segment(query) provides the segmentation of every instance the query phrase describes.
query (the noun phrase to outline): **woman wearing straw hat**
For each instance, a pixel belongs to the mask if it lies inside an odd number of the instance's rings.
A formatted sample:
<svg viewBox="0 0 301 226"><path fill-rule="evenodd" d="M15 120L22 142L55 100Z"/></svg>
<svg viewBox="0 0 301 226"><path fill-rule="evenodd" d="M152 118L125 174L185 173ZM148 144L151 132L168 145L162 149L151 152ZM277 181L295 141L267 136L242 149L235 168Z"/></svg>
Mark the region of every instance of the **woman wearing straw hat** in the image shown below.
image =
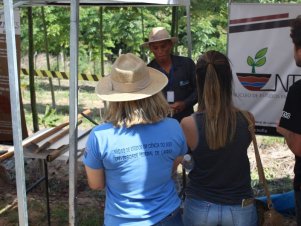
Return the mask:
<svg viewBox="0 0 301 226"><path fill-rule="evenodd" d="M168 83L163 91L170 105L171 109L173 109L173 118L175 118L180 122L182 118L191 115L193 112L193 107L197 102L197 98L195 82L195 64L190 58L181 56L176 56L171 54L173 46L177 41L177 37L171 37L165 28L161 27L156 27L151 30L149 36L149 40L141 45L150 49L154 56L154 59L147 65L158 70L164 73L168 78Z"/></svg>
<svg viewBox="0 0 301 226"><path fill-rule="evenodd" d="M111 74L100 81L96 88L96 92L102 100L109 102L104 123L94 128L88 139L84 156L84 162L87 174L89 186L93 189L106 189L106 197L104 219L104 225L109 226L129 225L134 226L162 225L167 226L183 226L179 209L180 203L172 176L173 171L176 167L179 159L187 152L187 145L182 131L179 124L175 119L167 118L169 111L169 106L161 92L168 82L166 76L157 70L149 67L139 58L129 53L120 56L113 65Z"/></svg>

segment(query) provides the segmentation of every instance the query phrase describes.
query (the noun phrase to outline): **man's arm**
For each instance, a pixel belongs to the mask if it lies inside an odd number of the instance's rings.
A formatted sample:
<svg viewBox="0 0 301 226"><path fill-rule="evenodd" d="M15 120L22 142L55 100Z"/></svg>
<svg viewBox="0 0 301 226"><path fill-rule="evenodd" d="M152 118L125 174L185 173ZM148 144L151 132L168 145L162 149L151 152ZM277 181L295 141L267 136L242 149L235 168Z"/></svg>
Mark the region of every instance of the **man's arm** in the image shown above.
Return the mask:
<svg viewBox="0 0 301 226"><path fill-rule="evenodd" d="M197 102L197 92L195 88L194 90L184 101L184 105L187 106L194 106Z"/></svg>
<svg viewBox="0 0 301 226"><path fill-rule="evenodd" d="M102 169L93 169L85 165L85 168L88 180L88 183L91 189L97 190L101 190L104 189L105 185L105 179L104 170Z"/></svg>
<svg viewBox="0 0 301 226"><path fill-rule="evenodd" d="M301 157L301 134L298 134L288 130L282 127L278 126L277 128L277 132L284 136L284 137L286 141L288 146L292 152L296 155Z"/></svg>

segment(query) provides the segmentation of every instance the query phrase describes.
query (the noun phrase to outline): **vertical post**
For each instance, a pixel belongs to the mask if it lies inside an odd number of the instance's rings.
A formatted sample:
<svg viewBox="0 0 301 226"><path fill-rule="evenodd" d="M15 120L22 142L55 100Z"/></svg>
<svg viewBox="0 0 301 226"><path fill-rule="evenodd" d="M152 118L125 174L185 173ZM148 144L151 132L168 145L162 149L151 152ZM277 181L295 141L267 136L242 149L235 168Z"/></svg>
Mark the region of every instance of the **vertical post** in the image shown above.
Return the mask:
<svg viewBox="0 0 301 226"><path fill-rule="evenodd" d="M33 128L35 132L39 131L38 115L36 105L36 98L35 85L35 81L34 74L35 76L34 67L34 59L33 61L34 55L34 51L33 32L33 22L32 7L28 7L27 11L28 23L28 54L29 72L29 76L30 96L30 102L32 113Z"/></svg>
<svg viewBox="0 0 301 226"><path fill-rule="evenodd" d="M105 74L104 67L104 49L103 32L103 8L102 5L99 9L99 24L100 40L100 49L101 65L101 75L103 78Z"/></svg>
<svg viewBox="0 0 301 226"><path fill-rule="evenodd" d="M46 159L42 160L43 162L43 167L45 182L45 188L46 202L47 216L48 226L52 225L51 224L50 208L49 195L49 187L48 170L48 164Z"/></svg>
<svg viewBox="0 0 301 226"><path fill-rule="evenodd" d="M140 11L141 18L141 22L142 38L143 43L145 40L145 30L144 21L144 17L143 8L141 8ZM147 62L148 60L145 52L145 48L143 46L141 49L141 56L144 61Z"/></svg>
<svg viewBox="0 0 301 226"><path fill-rule="evenodd" d="M226 50L226 54L228 57L229 45L229 26L230 22L231 10L231 6L232 0L229 0L228 3L228 25L227 29L228 27L227 34L227 43Z"/></svg>
<svg viewBox="0 0 301 226"><path fill-rule="evenodd" d="M22 143L22 130L20 112L20 102L19 85L18 72L16 51L15 28L13 5L12 0L4 0L4 8L6 36L7 49L8 63L9 81L10 93L11 105L11 109L15 109L12 112L13 138L15 154L15 159L16 181L17 187L18 207L19 225L28 226L27 200L26 195L25 175L23 150Z"/></svg>
<svg viewBox="0 0 301 226"><path fill-rule="evenodd" d="M78 110L78 72L78 35L79 13L79 0L71 0L71 4L70 7L71 11L70 18L70 65L69 104L69 119L70 123L69 134L69 181L69 225L77 225L77 187L77 135L78 133L77 128L78 118L77 120Z"/></svg>
<svg viewBox="0 0 301 226"><path fill-rule="evenodd" d="M43 29L45 45L46 57L47 64L47 68L49 71L51 70L50 65L48 42L48 35L46 22L44 8L42 5L41 9L42 17ZM54 91L52 79L53 78L49 77L49 83L51 92L52 102L52 108L56 109L56 105Z"/></svg>
<svg viewBox="0 0 301 226"><path fill-rule="evenodd" d="M190 57L191 59L192 53L192 44L191 33L190 18L190 2L189 0L186 6L186 10L187 26L187 32L188 48L188 57Z"/></svg>
<svg viewBox="0 0 301 226"><path fill-rule="evenodd" d="M178 6L173 6L172 9L172 19L171 32L171 36L178 37L178 16L179 18L178 11ZM173 51L174 51L175 55L178 55L178 45L176 44Z"/></svg>

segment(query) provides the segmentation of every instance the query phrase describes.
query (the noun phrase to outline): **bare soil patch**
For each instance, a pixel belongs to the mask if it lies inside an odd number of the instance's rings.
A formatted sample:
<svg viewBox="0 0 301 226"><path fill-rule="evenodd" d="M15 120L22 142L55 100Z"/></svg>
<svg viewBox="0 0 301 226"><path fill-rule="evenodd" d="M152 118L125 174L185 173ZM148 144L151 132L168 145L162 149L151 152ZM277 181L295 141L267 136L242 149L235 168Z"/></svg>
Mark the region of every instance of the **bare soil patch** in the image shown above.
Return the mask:
<svg viewBox="0 0 301 226"><path fill-rule="evenodd" d="M68 225L69 191L69 165L64 160L55 160L52 162L48 163L49 189L50 210L51 226L57 226ZM84 170L83 164L79 161L78 166L77 179L77 209L79 225L102 225L103 219L103 213L104 193L102 192L90 190L87 184L86 176ZM0 193L0 225L13 226L18 224L17 197L14 162L14 158L13 158L2 163L2 164L6 169L6 175L9 180L5 180L6 184L1 184ZM45 189L44 181L31 191L27 193L27 204L29 225L40 225L42 226L47 225L47 213ZM40 162L36 159L26 159L25 164L26 184L27 188L36 182L41 177Z"/></svg>

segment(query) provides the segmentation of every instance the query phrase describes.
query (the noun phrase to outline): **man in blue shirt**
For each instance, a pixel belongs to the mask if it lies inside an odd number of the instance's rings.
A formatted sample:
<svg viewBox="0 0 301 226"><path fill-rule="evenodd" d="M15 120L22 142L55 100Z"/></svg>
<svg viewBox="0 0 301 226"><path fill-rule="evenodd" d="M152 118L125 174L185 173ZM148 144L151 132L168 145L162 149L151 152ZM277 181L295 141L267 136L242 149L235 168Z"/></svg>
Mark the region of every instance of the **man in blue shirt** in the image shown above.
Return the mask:
<svg viewBox="0 0 301 226"><path fill-rule="evenodd" d="M163 90L163 92L168 101L173 112L172 117L176 119L180 122L183 117L189 116L194 112L193 107L197 102L197 97L195 81L195 63L190 58L181 56L176 56L171 54L173 47L177 40L175 37L171 37L165 28L161 27L156 27L151 30L149 36L149 40L141 45L150 49L154 56L154 59L147 65L161 71L168 77L168 82L167 86Z"/></svg>

